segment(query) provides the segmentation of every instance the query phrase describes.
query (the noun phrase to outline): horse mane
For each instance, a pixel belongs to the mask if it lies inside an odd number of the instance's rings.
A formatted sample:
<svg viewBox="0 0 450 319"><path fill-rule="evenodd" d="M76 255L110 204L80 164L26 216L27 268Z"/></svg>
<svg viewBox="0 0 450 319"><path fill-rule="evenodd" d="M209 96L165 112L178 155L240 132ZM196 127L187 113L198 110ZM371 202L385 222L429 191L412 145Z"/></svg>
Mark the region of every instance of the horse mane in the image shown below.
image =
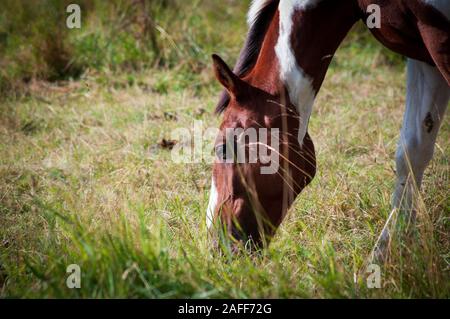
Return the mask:
<svg viewBox="0 0 450 319"><path fill-rule="evenodd" d="M254 0L250 8L248 16L248 23L250 27L247 36L244 46L240 53L238 60L233 70L233 71L237 76L242 77L249 73L255 65L265 37L270 24L277 9L278 8L279 0ZM215 111L216 114L221 114L226 108L229 102L230 97L226 90L224 90L221 95L220 99Z"/></svg>

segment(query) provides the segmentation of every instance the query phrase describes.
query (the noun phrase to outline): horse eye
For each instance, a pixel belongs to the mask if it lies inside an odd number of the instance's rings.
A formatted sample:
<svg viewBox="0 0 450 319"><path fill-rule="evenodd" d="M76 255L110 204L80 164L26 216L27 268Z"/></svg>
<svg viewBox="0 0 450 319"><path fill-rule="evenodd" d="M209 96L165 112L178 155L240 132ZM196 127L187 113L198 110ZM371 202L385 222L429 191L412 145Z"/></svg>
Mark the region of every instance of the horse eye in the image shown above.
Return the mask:
<svg viewBox="0 0 450 319"><path fill-rule="evenodd" d="M226 160L226 145L224 144L220 144L215 147L215 151L216 157L220 160Z"/></svg>

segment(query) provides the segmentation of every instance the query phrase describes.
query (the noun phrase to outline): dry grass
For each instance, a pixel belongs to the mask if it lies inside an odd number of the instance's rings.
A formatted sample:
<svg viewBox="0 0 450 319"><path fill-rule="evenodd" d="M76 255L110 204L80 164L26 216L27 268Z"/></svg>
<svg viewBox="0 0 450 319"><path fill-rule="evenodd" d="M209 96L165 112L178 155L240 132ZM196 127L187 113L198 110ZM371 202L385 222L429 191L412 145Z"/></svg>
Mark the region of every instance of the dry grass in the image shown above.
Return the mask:
<svg viewBox="0 0 450 319"><path fill-rule="evenodd" d="M208 68L194 78L191 85L183 89L174 89L181 74L176 70L162 70L130 74L88 73L77 82L67 82L61 85L33 81L24 97L3 99L0 110L0 296L5 297L377 297L449 297L449 184L450 126L446 117L442 127L434 159L426 172L416 235L411 241L394 241L389 261L383 268L381 289L367 289L364 265L390 210L390 199L394 183L394 155L404 107L404 72L402 66L393 66L384 60L377 49L347 45L339 51L319 96L310 125L310 133L315 143L318 156L318 173L312 184L300 196L267 252L259 257L221 258L208 249L204 214L207 204L211 168L207 163L183 165L172 163L169 151L157 146L163 138L170 138L171 129L192 126L193 119L200 119L214 128L220 121L212 113L219 91ZM82 271L82 287L79 291L66 288L66 266L73 263L80 264Z"/></svg>

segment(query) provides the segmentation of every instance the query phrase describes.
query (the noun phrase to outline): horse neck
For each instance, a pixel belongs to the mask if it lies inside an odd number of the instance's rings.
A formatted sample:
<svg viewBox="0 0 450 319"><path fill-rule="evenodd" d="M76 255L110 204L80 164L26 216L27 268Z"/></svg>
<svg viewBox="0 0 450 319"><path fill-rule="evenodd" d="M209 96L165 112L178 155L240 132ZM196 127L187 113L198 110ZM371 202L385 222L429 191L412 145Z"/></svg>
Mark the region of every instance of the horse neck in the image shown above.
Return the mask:
<svg viewBox="0 0 450 319"><path fill-rule="evenodd" d="M323 0L314 6L299 7L294 4L279 7L271 22L262 45L259 55L254 67L244 78L250 84L274 95L279 95L286 88L290 94L291 102L296 105L297 94L305 93L305 85L310 86L315 96L320 88L332 58L343 39L354 24L359 18L360 12L356 1L345 1ZM318 2L313 0L309 2Z"/></svg>
<svg viewBox="0 0 450 319"><path fill-rule="evenodd" d="M283 85L279 75L279 65L275 50L275 47L278 40L280 22L279 21L279 13L277 10L270 24L261 47L261 49L254 67L252 69L243 79L251 85L274 95L278 95Z"/></svg>
<svg viewBox="0 0 450 319"><path fill-rule="evenodd" d="M282 35L291 49L298 66L305 77L309 78L313 89L316 95L322 84L331 61L336 51L343 40L352 27L361 17L361 11L357 1L349 1L321 0L314 6L298 9L291 13L291 23L292 25L290 33L288 29L289 25L289 12L283 12L281 16L282 21L286 21L283 27L286 34ZM286 49L281 42L279 44L281 50ZM287 59L284 55L280 60Z"/></svg>

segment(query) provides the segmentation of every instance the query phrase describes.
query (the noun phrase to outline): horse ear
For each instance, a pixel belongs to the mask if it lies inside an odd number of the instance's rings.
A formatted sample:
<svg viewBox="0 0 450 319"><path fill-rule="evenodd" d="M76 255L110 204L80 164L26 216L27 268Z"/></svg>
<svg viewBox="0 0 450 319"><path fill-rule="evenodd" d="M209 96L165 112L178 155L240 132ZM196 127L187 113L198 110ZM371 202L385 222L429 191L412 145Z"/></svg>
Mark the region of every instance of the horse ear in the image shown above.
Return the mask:
<svg viewBox="0 0 450 319"><path fill-rule="evenodd" d="M216 77L221 84L225 87L229 94L235 97L239 94L240 88L242 85L242 81L239 77L235 75L224 61L217 55L213 54L212 56L214 68L214 72Z"/></svg>

